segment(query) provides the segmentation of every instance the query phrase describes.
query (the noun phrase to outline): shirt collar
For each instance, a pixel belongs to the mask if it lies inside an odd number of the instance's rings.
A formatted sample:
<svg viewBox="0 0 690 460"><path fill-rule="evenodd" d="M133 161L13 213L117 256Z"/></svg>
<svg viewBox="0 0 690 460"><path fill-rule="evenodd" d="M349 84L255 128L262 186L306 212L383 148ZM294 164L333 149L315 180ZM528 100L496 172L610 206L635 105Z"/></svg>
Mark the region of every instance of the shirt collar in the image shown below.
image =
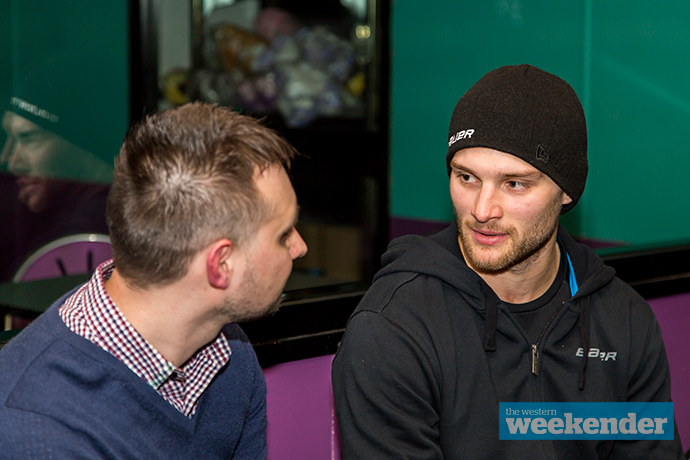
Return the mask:
<svg viewBox="0 0 690 460"><path fill-rule="evenodd" d="M229 342L222 331L213 342L198 351L178 370L136 331L112 300L105 289L105 282L111 275L115 264L110 260L100 265L93 274L91 280L70 297L60 309L60 314L66 324L70 329L94 343L114 356L157 391L176 371L183 375L187 385L194 387L196 380L211 381L203 372L212 368L215 375L229 360L231 353Z"/></svg>

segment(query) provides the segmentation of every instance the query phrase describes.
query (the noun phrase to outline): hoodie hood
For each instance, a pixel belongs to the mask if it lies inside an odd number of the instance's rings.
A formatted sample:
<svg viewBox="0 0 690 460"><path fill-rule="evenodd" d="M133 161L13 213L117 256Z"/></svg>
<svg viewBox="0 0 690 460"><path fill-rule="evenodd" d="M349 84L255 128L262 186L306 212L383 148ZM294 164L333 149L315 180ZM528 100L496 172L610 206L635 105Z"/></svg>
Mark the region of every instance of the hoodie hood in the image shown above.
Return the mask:
<svg viewBox="0 0 690 460"><path fill-rule="evenodd" d="M395 239L389 244L388 249L382 257L382 269L376 274L374 281L390 275L408 273L421 274L434 277L458 289L462 296L477 309L483 309L483 297L482 284L485 284L479 275L468 267L463 258L457 240L457 231L454 223L446 229L431 237L424 237L416 235L408 235Z"/></svg>
<svg viewBox="0 0 690 460"><path fill-rule="evenodd" d="M435 277L453 286L462 292L483 303L484 294L482 285L486 284L477 273L468 267L459 248L456 224L452 223L445 229L432 237L424 237L416 235L408 235L393 240L389 245L387 251L382 257L382 268L376 275L374 280L397 273L417 273ZM588 247L574 241L563 227L559 225L558 238L572 262L578 286L578 290L573 300L592 294L610 282L616 276L613 268L606 266L600 258ZM479 310L484 307L474 304Z"/></svg>

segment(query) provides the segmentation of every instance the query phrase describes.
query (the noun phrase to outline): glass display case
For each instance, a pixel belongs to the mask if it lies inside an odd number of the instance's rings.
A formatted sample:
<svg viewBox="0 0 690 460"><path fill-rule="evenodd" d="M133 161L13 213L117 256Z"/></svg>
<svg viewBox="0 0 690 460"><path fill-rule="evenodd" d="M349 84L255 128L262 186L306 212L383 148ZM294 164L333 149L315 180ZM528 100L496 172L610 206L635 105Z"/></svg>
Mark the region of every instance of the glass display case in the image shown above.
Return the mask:
<svg viewBox="0 0 690 460"><path fill-rule="evenodd" d="M98 261L88 252L77 271L62 257L52 258L62 277L27 281L17 276L22 266L39 252L70 236L106 237L105 202L112 174L112 164L130 122L144 115L193 100L213 102L256 117L285 136L301 152L290 171L300 206L299 229L309 246L309 254L297 262L284 293L283 308L274 316L243 326L265 362L289 360L334 352L347 320L378 267L388 239L388 3L375 0L338 0L326 2L276 1L131 0L101 3L84 0L60 0L46 4L41 0L14 0L0 6L6 38L0 50L8 65L0 74L3 126L0 135L3 147L0 157L0 221L0 312L6 330L23 327L60 295L85 280ZM41 157L52 161L28 163L28 159ZM51 199L37 204L40 191Z"/></svg>
<svg viewBox="0 0 690 460"><path fill-rule="evenodd" d="M275 0L174 0L159 2L141 0L137 5L140 25L139 58L132 81L135 106L132 113L151 112L197 100L220 104L257 118L286 137L301 153L293 164L291 173L300 206L299 230L310 248L307 256L297 261L289 286L308 287L368 282L376 270L387 242L388 72L388 40L386 4L376 0L333 0L318 2Z"/></svg>
<svg viewBox="0 0 690 460"><path fill-rule="evenodd" d="M187 2L166 2L159 4L158 36L159 64L158 74L161 90L159 108L199 99L234 107L260 117L278 115L282 123L289 127L306 128L319 119L327 118L360 122L365 129L375 130L377 126L377 88L375 83L378 67L374 58L376 41L375 8L363 1L334 0L325 2L240 0L210 0ZM190 28L188 43L181 42L180 26Z"/></svg>

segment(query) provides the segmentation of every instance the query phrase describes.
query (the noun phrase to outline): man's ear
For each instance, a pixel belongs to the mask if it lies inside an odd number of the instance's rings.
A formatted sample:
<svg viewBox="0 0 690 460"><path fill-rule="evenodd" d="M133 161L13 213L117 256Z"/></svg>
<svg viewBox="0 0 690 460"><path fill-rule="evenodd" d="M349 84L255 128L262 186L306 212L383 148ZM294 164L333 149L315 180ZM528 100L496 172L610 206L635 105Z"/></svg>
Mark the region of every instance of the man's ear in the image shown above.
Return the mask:
<svg viewBox="0 0 690 460"><path fill-rule="evenodd" d="M230 256L234 248L233 243L227 239L221 239L212 245L207 257L206 265L207 267L207 275L209 283L212 287L219 289L225 289L229 287L233 268Z"/></svg>
<svg viewBox="0 0 690 460"><path fill-rule="evenodd" d="M563 192L562 206L564 206L571 203L573 201L571 197L568 194L564 193Z"/></svg>

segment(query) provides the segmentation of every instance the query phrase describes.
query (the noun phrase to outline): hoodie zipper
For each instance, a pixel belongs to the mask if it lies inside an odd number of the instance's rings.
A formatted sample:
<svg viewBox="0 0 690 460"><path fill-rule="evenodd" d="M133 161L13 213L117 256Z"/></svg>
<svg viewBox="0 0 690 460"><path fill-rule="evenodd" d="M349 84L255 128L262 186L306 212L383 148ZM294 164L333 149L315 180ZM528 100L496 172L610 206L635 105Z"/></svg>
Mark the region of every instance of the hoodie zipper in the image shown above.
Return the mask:
<svg viewBox="0 0 690 460"><path fill-rule="evenodd" d="M566 302L564 301L558 309L554 313L547 323L536 343L531 345L532 349L532 372L535 376L539 376L539 352L538 347L545 335L550 326L558 314L563 308Z"/></svg>
<svg viewBox="0 0 690 460"><path fill-rule="evenodd" d="M532 344L532 372L535 376L539 376L539 352L538 347L550 325L561 310L565 305L565 300L552 316L546 325L536 343ZM566 255L569 283L571 294L574 298L579 289L575 275L574 270L569 254L566 251Z"/></svg>

